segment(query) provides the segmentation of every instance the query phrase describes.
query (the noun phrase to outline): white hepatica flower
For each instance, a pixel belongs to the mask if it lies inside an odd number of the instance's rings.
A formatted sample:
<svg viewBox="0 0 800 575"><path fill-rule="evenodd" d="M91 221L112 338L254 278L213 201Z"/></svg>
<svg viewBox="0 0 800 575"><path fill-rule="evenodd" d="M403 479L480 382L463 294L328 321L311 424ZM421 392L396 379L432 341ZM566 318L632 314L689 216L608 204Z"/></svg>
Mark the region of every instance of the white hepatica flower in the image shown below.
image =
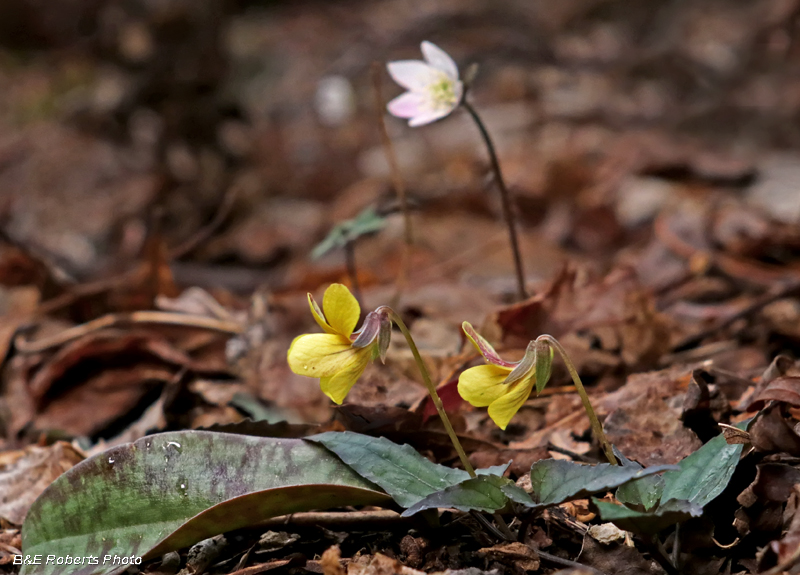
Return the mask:
<svg viewBox="0 0 800 575"><path fill-rule="evenodd" d="M425 125L447 116L459 105L463 94L463 84L459 79L458 69L453 59L444 51L430 42L422 41L421 48L425 61L417 60L409 60L390 62L387 66L389 73L394 80L408 91L389 102L387 106L388 111L396 117L409 119L409 126L414 127Z"/></svg>

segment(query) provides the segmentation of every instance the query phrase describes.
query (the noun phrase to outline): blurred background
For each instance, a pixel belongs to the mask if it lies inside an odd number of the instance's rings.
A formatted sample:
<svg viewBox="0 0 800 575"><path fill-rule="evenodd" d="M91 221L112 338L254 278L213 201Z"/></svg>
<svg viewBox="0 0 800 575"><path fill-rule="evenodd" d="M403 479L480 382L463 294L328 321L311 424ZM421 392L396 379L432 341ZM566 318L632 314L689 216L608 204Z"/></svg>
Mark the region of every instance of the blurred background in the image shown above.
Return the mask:
<svg viewBox="0 0 800 575"><path fill-rule="evenodd" d="M249 1L237 0L4 0L0 6L0 217L5 243L35 253L70 281L80 282L118 272L140 256L154 234L167 251L177 284L223 288L242 295L265 283L273 290L312 288L343 275L343 254L334 252L312 263L308 254L333 226L371 205L391 211L394 194L382 143L370 68L381 66L384 102L402 92L385 73L385 61L419 57L419 42L428 39L449 52L463 68L474 61L481 65L471 96L496 140L522 227L529 281L547 279L564 256L559 248L602 267L667 204L721 190L794 222L800 215L800 3L795 0L496 0ZM420 280L443 275L500 294L513 294L513 278L495 191L486 179L486 158L478 134L466 115L459 113L434 125L414 130L395 118L386 119L414 207L418 247L414 268ZM395 281L402 234L400 218L390 217L382 234L358 244L359 267L365 284ZM468 244L478 251L453 263Z"/></svg>

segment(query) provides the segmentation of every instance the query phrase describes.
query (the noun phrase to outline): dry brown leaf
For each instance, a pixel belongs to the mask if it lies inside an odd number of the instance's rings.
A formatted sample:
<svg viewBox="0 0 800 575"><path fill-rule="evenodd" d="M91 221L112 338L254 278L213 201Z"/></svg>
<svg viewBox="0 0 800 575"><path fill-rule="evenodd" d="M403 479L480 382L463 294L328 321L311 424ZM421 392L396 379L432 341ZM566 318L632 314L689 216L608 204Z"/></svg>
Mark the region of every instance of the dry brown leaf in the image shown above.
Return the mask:
<svg viewBox="0 0 800 575"><path fill-rule="evenodd" d="M800 438L794 428L794 420L788 421L784 414L780 403L774 403L764 408L755 418L749 429L752 445L761 453L775 453L784 452L794 456L800 456Z"/></svg>
<svg viewBox="0 0 800 575"><path fill-rule="evenodd" d="M17 525L22 524L31 504L57 477L84 459L84 455L68 443L60 441L48 447L30 446L20 451L2 454L0 461L0 508L0 516Z"/></svg>
<svg viewBox="0 0 800 575"><path fill-rule="evenodd" d="M348 564L347 569L347 575L425 575L423 571L416 570L404 565L399 561L389 557L380 553L377 553L369 558L364 557L363 560L354 561Z"/></svg>
<svg viewBox="0 0 800 575"><path fill-rule="evenodd" d="M681 420L682 410L678 407L672 407L664 401L657 390L652 389L636 400L626 404L610 414L604 422L604 428L608 438L623 454L645 466L676 463L701 447L702 443L695 433L684 426Z"/></svg>
<svg viewBox="0 0 800 575"><path fill-rule="evenodd" d="M503 543L487 548L480 549L478 553L484 556L489 560L495 561L511 567L518 572L538 571L540 564L539 555L534 549L520 542L511 542L509 543Z"/></svg>
<svg viewBox="0 0 800 575"><path fill-rule="evenodd" d="M319 562L323 572L323 575L345 575L345 570L341 564L341 555L339 545L335 545L330 547L323 553Z"/></svg>
<svg viewBox="0 0 800 575"><path fill-rule="evenodd" d="M761 409L767 401L776 401L794 406L795 407L800 407L800 377L783 376L776 379L771 382L759 393L754 397L748 408L749 411Z"/></svg>

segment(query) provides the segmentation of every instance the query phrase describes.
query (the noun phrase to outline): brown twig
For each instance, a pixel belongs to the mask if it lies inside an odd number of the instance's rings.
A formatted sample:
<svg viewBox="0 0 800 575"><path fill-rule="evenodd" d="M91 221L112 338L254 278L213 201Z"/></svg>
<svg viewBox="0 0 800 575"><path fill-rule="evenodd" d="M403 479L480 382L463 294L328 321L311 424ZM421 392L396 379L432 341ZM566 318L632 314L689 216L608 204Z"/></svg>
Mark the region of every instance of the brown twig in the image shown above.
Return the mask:
<svg viewBox="0 0 800 575"><path fill-rule="evenodd" d="M293 561L290 559L276 559L276 560L239 569L230 573L229 575L254 575L265 572L270 570L289 565Z"/></svg>
<svg viewBox="0 0 800 575"><path fill-rule="evenodd" d="M394 299L398 299L407 283L410 270L410 262L413 243L413 233L406 188L401 174L393 144L389 135L385 120L385 106L382 91L382 66L374 61L371 71L377 116L380 129L382 145L389 166L393 186L398 197L404 222L404 245L400 273L398 277L397 293ZM398 305L395 301L392 305Z"/></svg>
<svg viewBox="0 0 800 575"><path fill-rule="evenodd" d="M267 527L280 527L288 525L297 526L323 526L330 529L339 528L375 527L408 522L412 523L417 520L412 517L403 517L394 511L388 510L372 510L368 511L322 512L303 512L271 518L260 525Z"/></svg>
<svg viewBox="0 0 800 575"><path fill-rule="evenodd" d="M68 286L68 291L40 304L36 314L42 316L47 315L71 304L81 297L93 296L138 281L139 276L145 273L139 265L131 269L114 276L86 283ZM170 261L180 258L195 249L198 245L207 240L229 215L233 207L238 192L238 188L232 187L224 196L212 220L184 242L173 248L168 249L166 259ZM0 240L4 237L0 229Z"/></svg>
<svg viewBox="0 0 800 575"><path fill-rule="evenodd" d="M168 250L168 260L178 259L190 253L201 244L210 238L215 231L223 224L225 220L230 214L240 189L235 185L231 185L225 193L210 222L200 228L190 237L178 245Z"/></svg>
<svg viewBox="0 0 800 575"><path fill-rule="evenodd" d="M746 317L760 310L770 304L778 300L800 293L800 281L791 281L774 287L743 309L724 318L708 328L696 334L687 337L680 341L671 348L673 352L683 351L702 342L704 339L728 327L738 320Z"/></svg>
<svg viewBox="0 0 800 575"><path fill-rule="evenodd" d="M137 324L157 324L210 330L233 335L240 334L244 332L244 326L238 322L188 314L156 311L138 311L128 313L108 314L82 324L67 329L53 336L31 341L26 339L21 333L15 337L14 344L16 349L19 353L26 354L38 353L59 346L96 331L114 326Z"/></svg>
<svg viewBox="0 0 800 575"><path fill-rule="evenodd" d="M546 448L547 450L569 456L574 460L586 463L597 463L597 461L591 458L573 451L558 446L553 444L552 442L548 442Z"/></svg>
<svg viewBox="0 0 800 575"><path fill-rule="evenodd" d="M355 257L355 244L354 240L349 240L344 245L345 259L347 272L352 286L352 292L359 304L363 304L362 296L359 282Z"/></svg>

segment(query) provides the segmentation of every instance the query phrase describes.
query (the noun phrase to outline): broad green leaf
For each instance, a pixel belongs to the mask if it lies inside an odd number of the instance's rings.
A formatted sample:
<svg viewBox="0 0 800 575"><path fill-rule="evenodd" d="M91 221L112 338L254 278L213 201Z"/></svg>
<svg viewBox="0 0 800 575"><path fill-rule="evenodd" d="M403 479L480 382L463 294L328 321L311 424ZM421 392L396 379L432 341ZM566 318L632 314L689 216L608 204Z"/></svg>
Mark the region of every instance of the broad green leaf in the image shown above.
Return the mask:
<svg viewBox="0 0 800 575"><path fill-rule="evenodd" d="M531 479L533 491L533 499L542 505L559 504L572 499L585 497L592 494L617 487L629 481L676 468L676 466L664 465L640 469L607 464L583 465L569 461L549 459L535 462L531 469Z"/></svg>
<svg viewBox="0 0 800 575"><path fill-rule="evenodd" d="M625 504L646 510L652 509L656 504L660 500L664 485L664 479L658 475L652 475L633 480L620 486L617 490L615 494L616 499ZM614 447L614 452L620 461L623 467L627 467L635 469L641 469L644 467L637 462L629 460Z"/></svg>
<svg viewBox="0 0 800 575"><path fill-rule="evenodd" d="M337 455L358 474L382 487L400 506L408 508L429 495L435 493L469 478L465 471L447 467L433 463L406 444L402 445L396 444L385 438L373 437L351 432L328 432L308 437L308 440L318 442Z"/></svg>
<svg viewBox="0 0 800 575"><path fill-rule="evenodd" d="M506 463L501 465L491 466L487 468L483 468L475 470L476 475L488 475L503 476L503 475L509 467L512 461Z"/></svg>
<svg viewBox="0 0 800 575"><path fill-rule="evenodd" d="M663 477L665 483L661 497L662 502L672 499L691 501L702 508L723 491L733 474L738 463L743 446L742 444L728 445L723 435L718 435L709 441L699 449L679 462L679 470L665 473ZM742 429L746 427L747 421L736 426Z"/></svg>
<svg viewBox="0 0 800 575"><path fill-rule="evenodd" d="M461 482L429 495L413 505L401 515L409 516L421 511L432 508L453 508L463 511L476 510L486 512L493 512L503 508L507 505L510 493L512 499L533 506L532 502L525 492L508 479L494 475L482 475Z"/></svg>
<svg viewBox="0 0 800 575"><path fill-rule="evenodd" d="M469 475L466 471L447 467L433 463L406 444L400 445L381 437L373 437L351 432L328 432L305 438L320 443L337 455L358 474L380 486L402 507L408 508L430 495L469 479ZM503 475L509 464L478 470L477 475Z"/></svg>
<svg viewBox="0 0 800 575"><path fill-rule="evenodd" d="M182 431L147 436L135 442L118 446L78 464L54 481L32 505L22 529L24 555L99 556L101 564L67 568L71 574L87 575L111 573L119 569L102 561L104 556L138 556L145 560L220 533L253 525L274 516L306 510L345 505L387 503L389 498L322 447L301 440L267 438L201 431ZM21 575L62 573L64 565L23 566Z"/></svg>
<svg viewBox="0 0 800 575"><path fill-rule="evenodd" d="M621 505L603 501L593 498L592 501L597 508L602 520L612 522L619 528L636 533L653 535L670 526L693 517L699 517L702 513L702 507L689 501L683 500L670 500L664 503L654 510L648 511L637 511Z"/></svg>

